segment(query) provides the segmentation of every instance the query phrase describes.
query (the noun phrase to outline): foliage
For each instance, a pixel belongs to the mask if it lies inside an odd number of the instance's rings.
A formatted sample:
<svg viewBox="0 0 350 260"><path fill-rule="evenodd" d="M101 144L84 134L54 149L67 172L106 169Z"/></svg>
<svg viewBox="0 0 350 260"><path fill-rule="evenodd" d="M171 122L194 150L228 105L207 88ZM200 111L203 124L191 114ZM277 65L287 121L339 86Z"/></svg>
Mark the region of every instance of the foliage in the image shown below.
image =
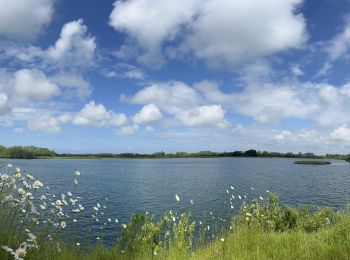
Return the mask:
<svg viewBox="0 0 350 260"><path fill-rule="evenodd" d="M238 223L238 225L253 226L263 231L268 231L281 232L293 230L300 230L304 232L314 232L339 222L341 215L335 212L330 208L315 209L309 206L304 206L297 208L286 207L283 209L280 208L278 199L276 195L270 194L264 203L260 203L256 198L249 204L243 203L238 217L233 220L234 223Z"/></svg>
<svg viewBox="0 0 350 260"><path fill-rule="evenodd" d="M51 157L56 155L56 153L46 148L40 148L32 146L16 146L5 148L7 147L1 146L0 147L0 157L3 158L25 159L34 159L40 157Z"/></svg>

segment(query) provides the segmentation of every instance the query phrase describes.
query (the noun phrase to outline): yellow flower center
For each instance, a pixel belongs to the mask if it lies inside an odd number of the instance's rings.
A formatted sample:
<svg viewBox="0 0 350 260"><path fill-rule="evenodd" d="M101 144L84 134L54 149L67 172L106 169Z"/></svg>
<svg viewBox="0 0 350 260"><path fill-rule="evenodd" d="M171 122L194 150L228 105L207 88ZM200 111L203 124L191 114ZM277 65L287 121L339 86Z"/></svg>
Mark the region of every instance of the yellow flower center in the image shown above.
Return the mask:
<svg viewBox="0 0 350 260"><path fill-rule="evenodd" d="M24 258L25 257L25 253L26 252L22 251L18 253L18 257L20 258Z"/></svg>

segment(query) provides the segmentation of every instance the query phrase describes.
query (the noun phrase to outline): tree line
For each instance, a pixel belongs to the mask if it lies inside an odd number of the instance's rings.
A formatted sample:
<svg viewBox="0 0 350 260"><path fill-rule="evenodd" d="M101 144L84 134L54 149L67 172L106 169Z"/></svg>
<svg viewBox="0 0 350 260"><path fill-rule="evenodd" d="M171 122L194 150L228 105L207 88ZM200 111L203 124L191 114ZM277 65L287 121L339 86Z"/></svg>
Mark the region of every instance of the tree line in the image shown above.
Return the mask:
<svg viewBox="0 0 350 260"><path fill-rule="evenodd" d="M44 148L32 146L17 146L7 147L0 145L0 158L29 159L61 157L59 158L89 158L93 159L114 158L199 158L222 157L273 157L296 158L330 159L344 159L350 161L350 155L335 154L317 155L313 153L286 153L262 151L251 149L245 151L217 152L210 151L188 152L165 153L164 151L147 154L141 153L121 153L115 154L111 153L87 154L80 154L56 153L55 151Z"/></svg>
<svg viewBox="0 0 350 260"><path fill-rule="evenodd" d="M17 146L7 147L0 145L0 157L3 158L24 159L34 159L42 157L52 157L57 155L55 152L46 148L42 148L33 146Z"/></svg>

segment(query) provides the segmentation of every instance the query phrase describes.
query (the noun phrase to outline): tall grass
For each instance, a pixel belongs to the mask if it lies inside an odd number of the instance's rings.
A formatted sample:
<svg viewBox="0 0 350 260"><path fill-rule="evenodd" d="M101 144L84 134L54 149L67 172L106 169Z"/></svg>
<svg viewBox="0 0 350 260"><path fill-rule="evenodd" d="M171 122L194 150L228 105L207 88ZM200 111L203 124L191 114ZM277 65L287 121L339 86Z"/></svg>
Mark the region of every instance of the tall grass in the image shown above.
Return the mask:
<svg viewBox="0 0 350 260"><path fill-rule="evenodd" d="M171 211L165 213L159 220L155 220L149 213L133 215L129 223L120 225L121 229L117 242L112 246L107 247L97 240L97 244L93 246L82 242L68 243L63 241L62 230L71 228L72 223L79 222L80 215L85 209L79 197L75 197L73 191L58 195L41 192L45 188L41 182L28 175L23 175L20 169L13 169L11 165L5 165L1 168L0 183L0 247L0 259L127 259L350 259L350 213L346 210L336 212L329 208L299 207L301 208L280 207L278 199L273 193L266 198L254 199L248 203L244 202L241 206L240 212L229 220L226 230L211 226L205 225L201 222L196 223L190 213L177 214ZM92 208L92 217L96 221L102 206L98 204ZM73 176L73 183L77 186L80 173L76 172ZM199 230L198 234L194 235L195 229ZM181 199L176 195L176 201Z"/></svg>

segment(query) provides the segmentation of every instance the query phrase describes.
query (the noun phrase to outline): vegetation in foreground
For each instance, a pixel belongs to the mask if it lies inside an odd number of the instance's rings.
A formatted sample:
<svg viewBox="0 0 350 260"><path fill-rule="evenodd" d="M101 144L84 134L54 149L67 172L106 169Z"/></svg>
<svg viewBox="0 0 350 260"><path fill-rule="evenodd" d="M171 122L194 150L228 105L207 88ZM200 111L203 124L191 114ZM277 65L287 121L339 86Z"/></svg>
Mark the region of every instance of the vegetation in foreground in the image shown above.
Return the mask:
<svg viewBox="0 0 350 260"><path fill-rule="evenodd" d="M75 223L79 223L80 213L85 210L79 197L74 196L74 191L57 195L40 192L44 185L30 175L23 175L19 168L0 175L0 247L0 259L158 259L320 259L350 259L350 215L347 209L336 212L329 208L317 209L309 207L292 208L288 207L281 208L276 196L271 194L266 198L260 197L248 203L243 202L239 213L226 221L226 229L220 229L200 221L196 223L189 213L179 214L169 211L158 221L154 220L150 214L135 214L128 224L119 224L121 229L119 239L113 247L104 247L102 242L94 246L84 245L83 239L64 243L61 234L64 229L73 228ZM102 205L98 204L92 208L94 221L102 218ZM77 186L80 172L76 171L73 182ZM176 194L175 199L181 204L180 198ZM12 168L12 164L2 168ZM200 235L194 235L196 229Z"/></svg>

